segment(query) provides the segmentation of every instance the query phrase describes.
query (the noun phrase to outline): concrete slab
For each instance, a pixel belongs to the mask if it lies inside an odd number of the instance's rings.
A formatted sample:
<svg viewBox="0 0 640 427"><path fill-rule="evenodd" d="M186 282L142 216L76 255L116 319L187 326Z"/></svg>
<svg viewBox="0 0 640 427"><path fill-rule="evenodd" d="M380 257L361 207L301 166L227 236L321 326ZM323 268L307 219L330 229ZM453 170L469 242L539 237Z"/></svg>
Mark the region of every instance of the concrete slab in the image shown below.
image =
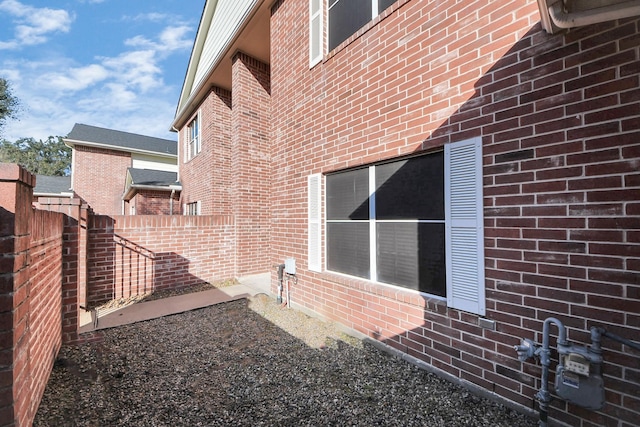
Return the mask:
<svg viewBox="0 0 640 427"><path fill-rule="evenodd" d="M100 310L96 312L81 312L81 326L79 332L84 333L102 329L111 328L201 308L216 304L254 296L261 293L270 294L270 273L249 276L239 279L240 284L226 287L165 298L147 302L135 303L121 308Z"/></svg>

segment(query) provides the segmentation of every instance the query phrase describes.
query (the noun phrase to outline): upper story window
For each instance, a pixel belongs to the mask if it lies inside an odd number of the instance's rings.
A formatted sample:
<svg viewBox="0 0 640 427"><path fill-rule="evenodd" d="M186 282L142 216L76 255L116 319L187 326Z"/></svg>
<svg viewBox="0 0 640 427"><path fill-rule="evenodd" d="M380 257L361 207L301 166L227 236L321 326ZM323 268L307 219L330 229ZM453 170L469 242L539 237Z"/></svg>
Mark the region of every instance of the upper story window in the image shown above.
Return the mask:
<svg viewBox="0 0 640 427"><path fill-rule="evenodd" d="M328 0L327 7L328 24L327 28L328 40L327 46L329 51L334 49L383 11L398 0ZM323 0L309 0L310 23L309 21L310 35L309 43L310 67L322 60L323 50L323 36L324 32L323 21Z"/></svg>
<svg viewBox="0 0 640 427"><path fill-rule="evenodd" d="M186 147L186 159L187 161L193 158L200 152L201 148L200 121L200 114L198 113L195 118L191 121L187 127L187 133L186 138L187 142Z"/></svg>

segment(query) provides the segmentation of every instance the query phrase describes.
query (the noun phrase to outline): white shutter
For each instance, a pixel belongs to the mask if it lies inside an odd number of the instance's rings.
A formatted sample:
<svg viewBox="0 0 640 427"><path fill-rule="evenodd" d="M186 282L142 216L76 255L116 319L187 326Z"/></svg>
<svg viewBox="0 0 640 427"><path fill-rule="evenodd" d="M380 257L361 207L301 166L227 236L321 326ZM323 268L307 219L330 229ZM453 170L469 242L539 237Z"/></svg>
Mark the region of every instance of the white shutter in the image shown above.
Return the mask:
<svg viewBox="0 0 640 427"><path fill-rule="evenodd" d="M322 0L309 0L309 54L310 68L322 60L323 54L322 49L323 45L322 40L323 29L322 16Z"/></svg>
<svg viewBox="0 0 640 427"><path fill-rule="evenodd" d="M321 265L321 174L313 174L308 177L308 270L321 272Z"/></svg>
<svg viewBox="0 0 640 427"><path fill-rule="evenodd" d="M447 292L448 306L481 315L485 315L484 250L482 182L482 148L481 137L445 145L445 200L447 272Z"/></svg>

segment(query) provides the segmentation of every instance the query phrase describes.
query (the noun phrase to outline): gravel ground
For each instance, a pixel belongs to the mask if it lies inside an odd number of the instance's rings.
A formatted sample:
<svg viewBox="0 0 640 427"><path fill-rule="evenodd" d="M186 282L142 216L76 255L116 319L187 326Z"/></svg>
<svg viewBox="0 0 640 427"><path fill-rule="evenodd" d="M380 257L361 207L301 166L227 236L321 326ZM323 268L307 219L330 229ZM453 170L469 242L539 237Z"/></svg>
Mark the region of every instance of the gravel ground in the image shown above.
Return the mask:
<svg viewBox="0 0 640 427"><path fill-rule="evenodd" d="M295 310L282 308L266 295L259 295L249 300L240 300L153 320L106 330L102 342L63 348L56 362L33 426L477 426L534 427L535 421L496 403L477 397L463 389L342 333L333 325L307 316Z"/></svg>

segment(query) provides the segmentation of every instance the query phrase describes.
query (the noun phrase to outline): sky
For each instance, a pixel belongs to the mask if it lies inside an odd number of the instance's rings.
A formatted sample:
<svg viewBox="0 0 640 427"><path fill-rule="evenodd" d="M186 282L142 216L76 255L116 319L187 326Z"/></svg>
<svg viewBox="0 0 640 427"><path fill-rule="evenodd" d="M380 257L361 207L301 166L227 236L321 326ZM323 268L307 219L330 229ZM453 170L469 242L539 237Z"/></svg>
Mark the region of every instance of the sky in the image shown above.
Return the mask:
<svg viewBox="0 0 640 427"><path fill-rule="evenodd" d="M12 141L27 137L44 140L50 136L66 136L76 123L80 123L163 138L177 140L177 134L169 131L173 120L205 0L0 0L0 77L8 79L12 94L21 102L18 120L9 119L0 131L0 138Z"/></svg>

